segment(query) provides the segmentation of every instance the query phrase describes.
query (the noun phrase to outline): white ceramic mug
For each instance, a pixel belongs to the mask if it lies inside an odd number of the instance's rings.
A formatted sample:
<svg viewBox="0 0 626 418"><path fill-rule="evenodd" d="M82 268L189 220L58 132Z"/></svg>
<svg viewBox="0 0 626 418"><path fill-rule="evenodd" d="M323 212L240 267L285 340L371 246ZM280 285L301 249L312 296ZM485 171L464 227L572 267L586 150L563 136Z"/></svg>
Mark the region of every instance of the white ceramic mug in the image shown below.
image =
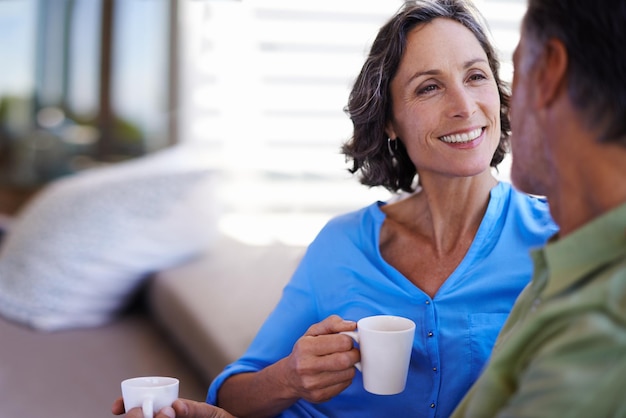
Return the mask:
<svg viewBox="0 0 626 418"><path fill-rule="evenodd" d="M179 380L171 377L151 376L131 378L122 381L121 387L125 410L128 411L135 407L141 407L143 412L144 418L153 418L154 413L167 406L171 406L174 401L178 398L179 388Z"/></svg>
<svg viewBox="0 0 626 418"><path fill-rule="evenodd" d="M405 389L415 330L415 323L407 318L390 315L377 315L360 319L357 323L357 331L342 332L354 339L359 345L361 361L355 365L362 372L364 389L371 393L381 395L391 395L400 393Z"/></svg>

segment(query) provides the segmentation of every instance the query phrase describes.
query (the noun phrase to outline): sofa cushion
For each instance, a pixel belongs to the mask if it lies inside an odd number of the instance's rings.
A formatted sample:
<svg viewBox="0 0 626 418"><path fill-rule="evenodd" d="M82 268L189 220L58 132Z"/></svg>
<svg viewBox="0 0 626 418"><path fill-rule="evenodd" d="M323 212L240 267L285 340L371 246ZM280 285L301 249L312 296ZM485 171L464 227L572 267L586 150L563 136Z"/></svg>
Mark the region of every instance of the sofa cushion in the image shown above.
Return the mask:
<svg viewBox="0 0 626 418"><path fill-rule="evenodd" d="M155 318L178 343L195 364L204 377L210 381L228 364L243 354L264 321L280 298L284 286L290 278L305 251L304 247L277 244L257 246L246 244L222 235L213 247L196 261L157 273L148 289L149 304Z"/></svg>
<svg viewBox="0 0 626 418"><path fill-rule="evenodd" d="M215 236L215 204L211 197L213 176L208 170L188 164L187 151L170 149L136 160L93 169L55 181L47 186L31 200L17 216L0 247L0 315L38 329L51 331L69 328L101 325L109 321L126 306L147 277L154 272L186 261L207 248Z"/></svg>

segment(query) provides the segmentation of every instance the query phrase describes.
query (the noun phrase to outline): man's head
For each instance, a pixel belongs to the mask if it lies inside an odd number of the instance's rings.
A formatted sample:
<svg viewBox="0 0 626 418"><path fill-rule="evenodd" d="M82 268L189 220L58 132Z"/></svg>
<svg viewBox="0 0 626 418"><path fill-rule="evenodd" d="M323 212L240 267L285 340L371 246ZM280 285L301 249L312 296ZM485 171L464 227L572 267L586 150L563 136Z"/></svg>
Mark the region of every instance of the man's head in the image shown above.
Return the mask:
<svg viewBox="0 0 626 418"><path fill-rule="evenodd" d="M585 123L592 130L601 129L602 134L600 139L604 141L622 141L626 146L626 56L623 51L626 44L626 2L622 0L529 0L526 14L523 24L526 38L531 38L540 45L544 45L551 39L558 39L564 46L568 57L566 74L569 97L575 107L580 111Z"/></svg>
<svg viewBox="0 0 626 418"><path fill-rule="evenodd" d="M522 24L522 35L514 56L514 75L511 108L513 166L511 174L514 184L522 190L531 193L547 195L551 203L565 205L563 197L583 192L581 178L609 164L626 166L623 155L626 150L626 55L622 52L626 41L626 2L622 0L529 0L527 11Z"/></svg>

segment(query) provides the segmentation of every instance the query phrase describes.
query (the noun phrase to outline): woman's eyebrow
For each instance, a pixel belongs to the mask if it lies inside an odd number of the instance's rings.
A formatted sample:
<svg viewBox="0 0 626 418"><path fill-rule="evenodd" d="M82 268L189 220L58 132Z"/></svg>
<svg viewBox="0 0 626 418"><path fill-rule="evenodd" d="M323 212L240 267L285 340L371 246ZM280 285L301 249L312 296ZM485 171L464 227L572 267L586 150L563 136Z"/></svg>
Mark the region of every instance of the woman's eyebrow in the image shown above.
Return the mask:
<svg viewBox="0 0 626 418"><path fill-rule="evenodd" d="M428 70L419 71L413 74L408 80L407 84L411 83L414 79L424 76L438 75L442 73L442 71L438 69L430 69ZM484 58L477 58L466 61L463 65L463 70L471 67L478 63L488 64L488 61Z"/></svg>

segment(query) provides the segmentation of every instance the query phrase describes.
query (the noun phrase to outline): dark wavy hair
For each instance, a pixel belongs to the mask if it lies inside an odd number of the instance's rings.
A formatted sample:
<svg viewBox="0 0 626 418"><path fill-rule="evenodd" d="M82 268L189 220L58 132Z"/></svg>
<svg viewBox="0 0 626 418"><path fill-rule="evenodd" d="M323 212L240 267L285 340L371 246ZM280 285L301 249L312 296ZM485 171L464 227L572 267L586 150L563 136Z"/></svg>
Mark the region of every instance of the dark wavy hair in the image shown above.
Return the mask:
<svg viewBox="0 0 626 418"><path fill-rule="evenodd" d="M567 77L568 81L568 94L573 104L583 115L583 119L588 127L602 130L600 141L616 142L626 146L626 56L623 51L626 43L626 2L622 0L594 0L593 2L580 0L529 0L528 7L523 23L524 28L535 42L544 42L551 38L557 38L564 44L568 55Z"/></svg>
<svg viewBox="0 0 626 418"><path fill-rule="evenodd" d="M490 163L495 168L503 159L509 148L510 123L508 115L509 111L510 93L509 87L499 77L499 63L495 50L488 37L484 20L478 11L470 2L461 0L415 0L406 2L400 9L379 31L373 43L368 56L352 88L345 111L349 116L353 124L353 137L340 148L348 161L352 160L352 166L349 170L353 175L359 171L361 184L371 186L382 186L392 192L403 191L411 192L415 190L416 169L401 141L396 141L397 149L393 151L398 164L394 164L389 153L385 128L391 114L391 103L390 84L396 73L406 48L408 34L415 27L438 18L447 18L459 22L473 33L486 53L489 65L497 84L500 100L501 135L499 144Z"/></svg>

